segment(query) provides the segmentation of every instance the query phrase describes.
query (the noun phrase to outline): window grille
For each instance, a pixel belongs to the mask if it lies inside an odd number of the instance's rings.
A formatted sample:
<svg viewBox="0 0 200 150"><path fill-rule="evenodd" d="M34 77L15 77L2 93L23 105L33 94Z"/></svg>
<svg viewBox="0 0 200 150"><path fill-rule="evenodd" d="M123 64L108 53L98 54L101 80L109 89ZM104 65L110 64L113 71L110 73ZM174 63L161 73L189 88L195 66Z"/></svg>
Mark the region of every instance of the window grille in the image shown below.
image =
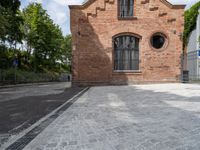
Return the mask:
<svg viewBox="0 0 200 150"><path fill-rule="evenodd" d="M139 70L139 39L133 36L126 35L124 36L120 36L115 38L114 41L114 70Z"/></svg>
<svg viewBox="0 0 200 150"><path fill-rule="evenodd" d="M124 18L129 17L133 17L133 10L134 4L134 0L119 0L119 17Z"/></svg>

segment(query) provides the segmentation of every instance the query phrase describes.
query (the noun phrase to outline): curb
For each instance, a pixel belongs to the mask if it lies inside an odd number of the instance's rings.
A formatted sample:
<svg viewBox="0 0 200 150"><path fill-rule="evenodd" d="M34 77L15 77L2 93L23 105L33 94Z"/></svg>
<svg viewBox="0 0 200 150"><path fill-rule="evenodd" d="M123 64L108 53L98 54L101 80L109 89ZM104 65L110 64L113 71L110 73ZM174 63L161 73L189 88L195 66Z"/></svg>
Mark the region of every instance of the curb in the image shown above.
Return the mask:
<svg viewBox="0 0 200 150"><path fill-rule="evenodd" d="M69 107L81 96L87 91L89 90L89 87L86 87L78 93L68 100L63 104L36 122L28 128L23 131L17 135L13 135L7 142L1 145L0 149L2 148L5 150L12 150L14 149L21 150L25 147L39 134L50 124L65 111L66 111L68 107ZM34 132L34 130L38 131L36 132L37 134L33 136L31 132ZM39 131L38 129L39 127Z"/></svg>

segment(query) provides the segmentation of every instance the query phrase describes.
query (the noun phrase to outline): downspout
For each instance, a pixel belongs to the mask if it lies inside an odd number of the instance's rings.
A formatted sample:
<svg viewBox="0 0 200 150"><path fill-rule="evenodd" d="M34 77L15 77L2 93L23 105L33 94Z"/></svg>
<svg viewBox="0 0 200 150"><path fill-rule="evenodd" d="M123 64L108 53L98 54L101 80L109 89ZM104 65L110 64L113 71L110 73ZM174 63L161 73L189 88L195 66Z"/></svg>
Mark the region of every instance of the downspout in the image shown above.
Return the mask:
<svg viewBox="0 0 200 150"><path fill-rule="evenodd" d="M199 55L200 51L199 53L200 49L200 44L199 40L200 34L200 9L198 10L199 14L197 18L197 25L196 23L197 30L196 39L197 45L196 43L197 57L197 76L199 80L200 77L200 56Z"/></svg>

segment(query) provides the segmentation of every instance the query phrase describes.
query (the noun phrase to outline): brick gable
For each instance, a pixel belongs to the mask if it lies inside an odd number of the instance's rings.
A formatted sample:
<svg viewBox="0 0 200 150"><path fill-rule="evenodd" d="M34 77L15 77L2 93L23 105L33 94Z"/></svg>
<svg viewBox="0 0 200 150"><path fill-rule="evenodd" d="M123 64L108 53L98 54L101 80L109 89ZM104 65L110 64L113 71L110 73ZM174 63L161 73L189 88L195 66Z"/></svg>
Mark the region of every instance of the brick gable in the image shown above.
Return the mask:
<svg viewBox="0 0 200 150"><path fill-rule="evenodd" d="M122 20L118 18L118 0L90 0L81 6L74 5L70 6L70 15L73 51L72 67L73 73L73 83L76 84L109 84L114 83L118 84L121 83L156 82L176 82L180 80L181 65L182 43L180 36L183 31L184 17L183 19L184 5L173 5L164 0L135 0L134 10L135 14L132 19ZM116 72L113 70L114 58L113 37L119 34L132 34L140 37L139 48L139 56L140 62L138 71L132 71ZM151 36L156 32L160 32L166 35L168 44L164 49L160 50L153 49L150 43Z"/></svg>

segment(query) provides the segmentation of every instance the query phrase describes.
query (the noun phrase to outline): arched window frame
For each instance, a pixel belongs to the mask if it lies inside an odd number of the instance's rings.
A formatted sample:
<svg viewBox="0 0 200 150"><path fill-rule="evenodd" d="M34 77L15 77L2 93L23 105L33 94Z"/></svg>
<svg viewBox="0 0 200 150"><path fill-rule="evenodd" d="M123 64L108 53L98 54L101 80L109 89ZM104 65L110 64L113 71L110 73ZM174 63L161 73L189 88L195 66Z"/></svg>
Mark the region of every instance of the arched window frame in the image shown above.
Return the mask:
<svg viewBox="0 0 200 150"><path fill-rule="evenodd" d="M115 35L113 38L113 71L116 72L136 72L140 71L140 47L139 49L140 45L139 45L141 38L141 36L136 34L130 33L122 33ZM130 65L127 67L125 67L125 66L121 64L120 66L119 63L117 67L116 66L117 64L116 64L118 60L116 58L117 56L116 55L115 42L116 38L125 37L123 36L127 36L132 37L137 40L137 49L135 46L132 50L132 52L138 51L137 52L137 58L133 60L134 59L130 59L131 62L129 62L127 63L133 64L133 61L137 62L137 68L136 66L134 67ZM125 49L129 52L126 53L131 54L130 49ZM132 55L130 56L128 55L128 57L132 58ZM123 61L124 58L120 58L123 59L119 61Z"/></svg>

